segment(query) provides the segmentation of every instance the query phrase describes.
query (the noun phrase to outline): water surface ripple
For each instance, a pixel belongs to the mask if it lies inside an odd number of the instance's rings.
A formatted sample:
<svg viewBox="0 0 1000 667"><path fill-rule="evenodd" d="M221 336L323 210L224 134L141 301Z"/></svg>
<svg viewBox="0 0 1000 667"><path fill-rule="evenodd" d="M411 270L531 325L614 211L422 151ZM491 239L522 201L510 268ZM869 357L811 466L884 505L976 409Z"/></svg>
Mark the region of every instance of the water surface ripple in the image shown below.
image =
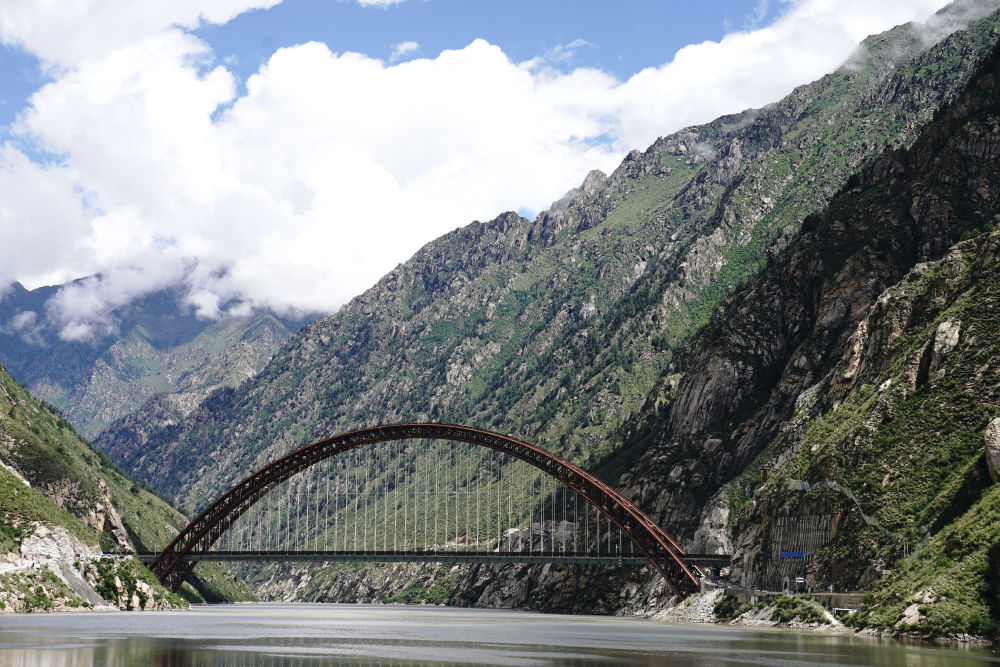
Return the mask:
<svg viewBox="0 0 1000 667"><path fill-rule="evenodd" d="M970 667L974 665L1000 665L997 650L938 648L927 645L814 632L704 625L676 625L631 618L542 614L518 611L406 606L315 604L248 604L201 606L185 612L94 613L0 616L0 666L86 667L104 665L294 666L299 665L511 665L515 666L582 665L670 665L708 667L719 665L875 665L915 667Z"/></svg>

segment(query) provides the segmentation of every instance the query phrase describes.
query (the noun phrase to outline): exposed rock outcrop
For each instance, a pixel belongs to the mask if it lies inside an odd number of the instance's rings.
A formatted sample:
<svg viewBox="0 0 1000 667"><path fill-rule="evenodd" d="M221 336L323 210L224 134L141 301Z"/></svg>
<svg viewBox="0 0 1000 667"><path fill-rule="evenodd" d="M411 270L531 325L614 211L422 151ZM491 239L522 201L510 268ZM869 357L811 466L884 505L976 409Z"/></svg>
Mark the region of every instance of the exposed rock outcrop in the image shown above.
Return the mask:
<svg viewBox="0 0 1000 667"><path fill-rule="evenodd" d="M93 558L100 555L99 547L88 545L75 536L67 529L61 526L49 527L35 521L32 534L24 539L21 544L20 550L29 560L38 559L42 561L66 561L71 562L81 557L86 558Z"/></svg>
<svg viewBox="0 0 1000 667"><path fill-rule="evenodd" d="M984 433L985 447L985 454L989 472L993 481L996 482L1000 481L1000 418L996 418L989 423Z"/></svg>
<svg viewBox="0 0 1000 667"><path fill-rule="evenodd" d="M110 492L104 479L100 479L99 484L101 499L88 514L87 523L99 531L110 534L114 539L117 545L126 551L132 551L127 532L120 515L113 504Z"/></svg>

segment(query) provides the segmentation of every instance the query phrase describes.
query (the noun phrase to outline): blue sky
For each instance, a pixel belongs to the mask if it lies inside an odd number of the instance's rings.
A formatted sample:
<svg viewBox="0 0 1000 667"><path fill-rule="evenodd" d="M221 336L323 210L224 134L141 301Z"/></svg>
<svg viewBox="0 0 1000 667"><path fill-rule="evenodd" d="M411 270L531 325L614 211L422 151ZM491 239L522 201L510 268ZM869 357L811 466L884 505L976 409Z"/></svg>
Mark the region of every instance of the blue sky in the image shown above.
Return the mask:
<svg viewBox="0 0 1000 667"><path fill-rule="evenodd" d="M473 0L442 0L406 2L388 7L365 7L352 2L318 2L314 0L288 0L270 10L249 12L224 25L204 27L196 32L221 56L237 55L236 69L245 79L278 48L313 40L324 42L337 51L355 51L375 57L390 58L395 44L411 41L421 45L413 57L432 57L447 49L460 49L477 37L499 46L514 61L526 61L582 39L591 46L576 49L564 67L590 66L606 70L623 80L643 68L664 64L683 45L722 38L729 30L767 23L781 9L778 2L760 4L758 8L744 1L683 3L627 0L581 0L571 3L540 0L507 0L498 3Z"/></svg>
<svg viewBox="0 0 1000 667"><path fill-rule="evenodd" d="M277 49L313 41L325 42L334 52L355 51L377 58L392 59L395 45L415 41L420 47L405 58L433 57L445 49L460 49L477 37L500 46L509 57L518 62L562 52L566 59L553 63L562 68L592 67L607 71L623 81L643 68L661 65L686 44L721 39L727 32L768 24L786 5L777 1L753 4L737 0L691 3L655 2L648 0L581 0L571 3L541 0L507 0L498 3L475 0L432 0L404 2L386 7L363 6L355 2L323 0L286 0L273 8L247 11L223 25L207 24L191 32L210 44L216 58L222 60L245 82ZM0 126L9 125L34 91L50 79L38 58L22 47L2 44L0 50ZM567 46L579 41L587 44L567 50Z"/></svg>
<svg viewBox="0 0 1000 667"><path fill-rule="evenodd" d="M84 338L106 325L109 311L150 290L180 284L190 306L207 318L254 308L334 310L438 235L511 209L533 217L595 169L611 172L626 153L681 128L768 103L840 66L866 36L934 13L946 0L786 0L694 3L525 0L81 0L71 3L4 0L0 12L0 289L16 280L30 288L98 274L102 276L62 291L45 313L67 338Z"/></svg>

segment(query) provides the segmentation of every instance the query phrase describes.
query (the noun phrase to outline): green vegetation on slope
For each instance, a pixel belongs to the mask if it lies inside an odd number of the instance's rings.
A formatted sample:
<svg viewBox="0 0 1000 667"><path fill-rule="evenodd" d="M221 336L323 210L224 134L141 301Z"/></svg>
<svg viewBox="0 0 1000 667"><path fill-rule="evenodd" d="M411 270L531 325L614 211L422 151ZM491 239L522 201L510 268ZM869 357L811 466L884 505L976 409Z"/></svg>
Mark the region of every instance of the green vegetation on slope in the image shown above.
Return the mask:
<svg viewBox="0 0 1000 667"><path fill-rule="evenodd" d="M746 507L738 530L751 533L753 524L828 508L834 527L829 542L812 556L808 579L821 586L829 582L842 589L875 588L867 607L853 619L854 624L934 634L995 634L999 623L997 564L1000 547L1000 486L990 480L984 458L984 428L1000 411L1000 342L994 333L1000 329L1000 233L993 232L959 244L940 262L921 265L879 299L876 307L859 328L863 350L864 335L887 336L842 401L834 398L852 360L844 359L818 390L829 411L806 420L801 435L778 445L794 452ZM816 408L807 402L799 408L805 415Z"/></svg>
<svg viewBox="0 0 1000 667"><path fill-rule="evenodd" d="M660 139L644 153L633 152L611 176L580 192L563 213L542 215L534 224L511 214L463 228L434 241L332 317L310 325L240 392L218 391L185 420L162 428L131 427L108 431L97 443L133 472L191 510L202 507L233 482L294 447L336 432L380 422L426 420L468 423L521 436L585 465L594 465L623 443L644 403L656 403L664 380L677 369L677 354L727 292L757 273L768 255L786 244L805 215L819 211L853 171L879 152L883 141L907 145L938 104L954 96L992 45L993 19L951 36L928 51L913 27L896 28L882 45L872 43L864 66L841 69L767 108L725 118Z"/></svg>
<svg viewBox="0 0 1000 667"><path fill-rule="evenodd" d="M98 543L97 533L64 509L46 499L38 490L27 486L6 469L0 468L0 553L19 552L22 541L32 533L31 522L35 521L52 526L59 525L64 526L83 542L93 545Z"/></svg>
<svg viewBox="0 0 1000 667"><path fill-rule="evenodd" d="M0 551L17 551L21 541L31 533L30 522L37 521L51 527L63 525L86 544L100 545L103 551L153 551L164 548L189 519L162 500L145 483L133 481L102 452L96 450L82 438L56 408L36 400L0 367L0 461L15 470L32 485L27 486L6 469L0 468ZM187 595L196 600L245 600L254 598L246 585L233 579L231 572L222 564L200 564ZM125 531L124 543L110 533L101 531L86 523L96 521L99 514L117 514Z"/></svg>

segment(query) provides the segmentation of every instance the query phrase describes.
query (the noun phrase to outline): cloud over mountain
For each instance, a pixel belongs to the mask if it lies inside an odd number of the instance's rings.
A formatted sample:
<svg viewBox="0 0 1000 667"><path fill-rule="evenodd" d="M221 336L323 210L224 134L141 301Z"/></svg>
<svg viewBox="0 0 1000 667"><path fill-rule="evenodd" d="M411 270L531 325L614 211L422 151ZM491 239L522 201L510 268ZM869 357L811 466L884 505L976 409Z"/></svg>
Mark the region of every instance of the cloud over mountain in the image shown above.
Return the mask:
<svg viewBox="0 0 1000 667"><path fill-rule="evenodd" d="M906 20L926 18L942 0L873 2L808 0L793 3L774 24L681 49L665 66L643 70L624 82L595 69L562 70L552 58L514 63L499 47L478 39L460 49L395 64L313 42L276 50L244 85L190 29L204 22L222 23L242 12L275 4L275 0L230 0L205 13L196 2L77 3L65 8L18 0L0 7L0 38L40 56L53 78L33 95L0 152L0 286L18 279L29 286L100 274L61 295L49 312L71 337L101 326L103 313L145 291L172 284L185 284L191 305L205 316L218 316L223 308L255 304L278 309L335 309L431 239L455 227L511 209L540 210L595 168L613 170L625 152L681 127L768 102L840 65L863 37Z"/></svg>

